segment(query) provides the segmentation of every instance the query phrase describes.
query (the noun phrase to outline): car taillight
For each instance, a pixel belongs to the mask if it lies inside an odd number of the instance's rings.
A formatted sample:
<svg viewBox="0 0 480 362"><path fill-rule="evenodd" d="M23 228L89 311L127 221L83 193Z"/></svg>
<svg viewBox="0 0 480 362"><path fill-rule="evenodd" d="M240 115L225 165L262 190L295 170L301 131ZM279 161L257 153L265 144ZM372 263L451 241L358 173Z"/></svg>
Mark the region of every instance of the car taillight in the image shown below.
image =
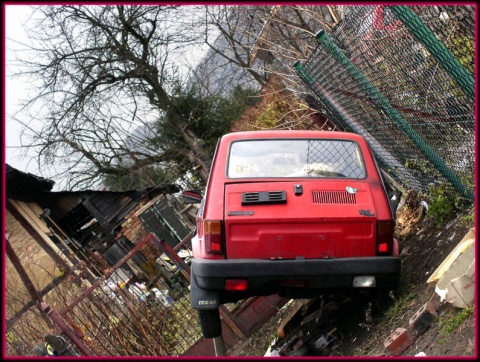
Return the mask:
<svg viewBox="0 0 480 362"><path fill-rule="evenodd" d="M205 248L206 253L218 254L223 254L224 250L223 249L223 241L222 222L218 220L212 221L208 220L204 222Z"/></svg>
<svg viewBox="0 0 480 362"><path fill-rule="evenodd" d="M387 221L377 221L377 244L376 255L391 255L393 250L393 243L394 225L394 221L391 220Z"/></svg>
<svg viewBox="0 0 480 362"><path fill-rule="evenodd" d="M232 291L243 291L248 289L248 281L245 279L226 279L225 284L225 290Z"/></svg>

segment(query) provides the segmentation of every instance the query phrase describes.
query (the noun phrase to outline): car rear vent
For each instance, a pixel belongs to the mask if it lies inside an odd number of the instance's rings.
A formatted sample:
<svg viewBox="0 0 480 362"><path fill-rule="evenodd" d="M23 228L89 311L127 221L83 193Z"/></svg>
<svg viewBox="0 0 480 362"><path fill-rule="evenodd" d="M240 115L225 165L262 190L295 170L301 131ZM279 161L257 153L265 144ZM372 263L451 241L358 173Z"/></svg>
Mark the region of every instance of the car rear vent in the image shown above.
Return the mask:
<svg viewBox="0 0 480 362"><path fill-rule="evenodd" d="M277 201L282 202L286 201L286 196L285 191L269 191L268 193L268 197L270 201Z"/></svg>
<svg viewBox="0 0 480 362"><path fill-rule="evenodd" d="M349 193L345 191L312 191L312 195L313 203L328 204L356 204L356 194Z"/></svg>
<svg viewBox="0 0 480 362"><path fill-rule="evenodd" d="M243 193L242 196L242 204L245 203L259 202L259 193L257 192L254 192L250 193Z"/></svg>
<svg viewBox="0 0 480 362"><path fill-rule="evenodd" d="M249 204L255 204L276 203L286 203L286 191L265 191L263 192L250 192L242 194L242 205Z"/></svg>

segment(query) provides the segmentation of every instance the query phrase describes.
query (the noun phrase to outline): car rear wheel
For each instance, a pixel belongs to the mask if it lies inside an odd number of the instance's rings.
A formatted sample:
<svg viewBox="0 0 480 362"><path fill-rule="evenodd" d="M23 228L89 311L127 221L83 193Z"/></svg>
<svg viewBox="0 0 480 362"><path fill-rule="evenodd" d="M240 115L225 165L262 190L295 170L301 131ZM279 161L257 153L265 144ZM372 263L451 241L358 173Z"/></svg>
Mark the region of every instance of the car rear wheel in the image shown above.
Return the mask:
<svg viewBox="0 0 480 362"><path fill-rule="evenodd" d="M202 332L205 338L213 338L221 336L222 333L221 328L221 324L219 310L218 308L210 310L198 310L198 311Z"/></svg>

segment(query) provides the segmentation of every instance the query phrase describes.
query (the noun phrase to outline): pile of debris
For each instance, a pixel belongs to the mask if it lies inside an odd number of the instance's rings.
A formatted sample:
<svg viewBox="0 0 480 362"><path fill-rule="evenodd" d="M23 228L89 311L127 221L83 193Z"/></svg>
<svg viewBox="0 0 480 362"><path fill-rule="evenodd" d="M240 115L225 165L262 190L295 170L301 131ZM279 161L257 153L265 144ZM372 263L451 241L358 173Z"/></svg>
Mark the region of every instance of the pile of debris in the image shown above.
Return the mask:
<svg viewBox="0 0 480 362"><path fill-rule="evenodd" d="M333 296L322 296L319 298L305 301L297 305L283 321L277 330L277 335L264 356L322 356L331 355L331 350L334 349L341 338L337 335L337 329L335 325L336 313L331 313L339 310L339 308L352 300L348 297L337 298Z"/></svg>
<svg viewBox="0 0 480 362"><path fill-rule="evenodd" d="M373 319L383 318L389 303L386 295L363 293L346 295L324 295L317 299L305 300L297 304L283 320L276 332L276 336L264 356L292 357L305 356L339 356L344 355L340 351L343 342L352 340L352 336L363 330L368 333L374 325ZM474 305L475 243L474 229L472 228L441 264L428 280L428 284L436 284L435 291L440 297L440 301L435 301L433 297L414 312L404 326L397 328L381 342L375 348L382 347L378 355L385 356L400 356L435 323L446 302L458 308L469 308ZM418 356L425 355L421 351ZM353 330L357 326L362 328Z"/></svg>

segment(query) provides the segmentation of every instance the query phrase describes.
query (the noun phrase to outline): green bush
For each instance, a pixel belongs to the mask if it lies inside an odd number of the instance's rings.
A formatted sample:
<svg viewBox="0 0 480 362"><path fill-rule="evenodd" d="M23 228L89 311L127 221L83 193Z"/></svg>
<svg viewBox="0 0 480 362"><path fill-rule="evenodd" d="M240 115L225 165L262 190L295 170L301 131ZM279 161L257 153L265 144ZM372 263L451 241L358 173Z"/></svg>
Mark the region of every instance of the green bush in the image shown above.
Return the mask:
<svg viewBox="0 0 480 362"><path fill-rule="evenodd" d="M452 188L445 184L441 183L437 183L437 184L430 186L428 190L428 215L434 219L439 226L452 219L458 212L462 211L462 198L452 190Z"/></svg>

